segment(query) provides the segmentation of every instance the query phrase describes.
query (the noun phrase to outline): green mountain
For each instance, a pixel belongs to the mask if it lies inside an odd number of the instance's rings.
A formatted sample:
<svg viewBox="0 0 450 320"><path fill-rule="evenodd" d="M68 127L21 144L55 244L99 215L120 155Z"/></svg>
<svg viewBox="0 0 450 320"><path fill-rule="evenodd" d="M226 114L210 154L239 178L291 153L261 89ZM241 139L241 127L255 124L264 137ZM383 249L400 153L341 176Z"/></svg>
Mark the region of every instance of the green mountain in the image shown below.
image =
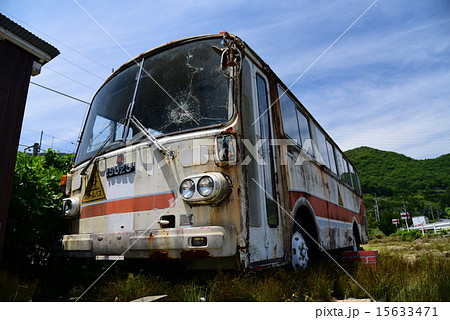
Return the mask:
<svg viewBox="0 0 450 320"><path fill-rule="evenodd" d="M450 192L450 154L443 155L434 159L417 160L398 153L379 150L368 147L359 147L345 152L345 153L358 170L363 192L380 196L413 196L419 194L437 194Z"/></svg>
<svg viewBox="0 0 450 320"><path fill-rule="evenodd" d="M413 216L426 216L431 220L448 217L450 213L450 153L434 159L417 160L398 153L379 150L367 147L361 147L345 152L348 157L358 170L362 189L364 194L364 201L368 218L369 228L378 228L387 235L396 231L396 227L392 223L392 218L400 218L400 213L406 210ZM379 216L379 221L376 221L376 211Z"/></svg>

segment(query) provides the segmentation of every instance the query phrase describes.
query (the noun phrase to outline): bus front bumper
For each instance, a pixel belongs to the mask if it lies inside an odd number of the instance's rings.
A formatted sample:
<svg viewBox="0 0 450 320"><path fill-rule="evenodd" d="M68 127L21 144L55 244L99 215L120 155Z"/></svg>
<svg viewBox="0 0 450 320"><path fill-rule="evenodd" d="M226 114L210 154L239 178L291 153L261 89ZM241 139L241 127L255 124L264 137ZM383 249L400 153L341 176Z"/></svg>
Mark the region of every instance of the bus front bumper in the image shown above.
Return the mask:
<svg viewBox="0 0 450 320"><path fill-rule="evenodd" d="M105 233L75 234L59 236L56 242L56 249L59 255L66 257L96 257L100 259L114 256L118 258L142 258L165 259L188 259L222 257L229 257L235 255L236 251L236 232L233 226L226 227L218 226L210 226L206 227L172 228L162 229L156 229L144 231L140 231Z"/></svg>

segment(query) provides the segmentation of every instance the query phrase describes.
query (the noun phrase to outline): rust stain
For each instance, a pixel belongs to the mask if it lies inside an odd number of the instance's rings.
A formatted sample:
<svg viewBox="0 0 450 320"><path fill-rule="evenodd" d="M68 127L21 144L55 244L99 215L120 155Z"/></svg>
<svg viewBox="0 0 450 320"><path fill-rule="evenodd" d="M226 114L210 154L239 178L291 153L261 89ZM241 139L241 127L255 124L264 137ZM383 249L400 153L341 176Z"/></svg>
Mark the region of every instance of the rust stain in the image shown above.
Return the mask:
<svg viewBox="0 0 450 320"><path fill-rule="evenodd" d="M233 127L230 127L226 129L223 133L227 134L230 133L228 134L237 133L235 132Z"/></svg>

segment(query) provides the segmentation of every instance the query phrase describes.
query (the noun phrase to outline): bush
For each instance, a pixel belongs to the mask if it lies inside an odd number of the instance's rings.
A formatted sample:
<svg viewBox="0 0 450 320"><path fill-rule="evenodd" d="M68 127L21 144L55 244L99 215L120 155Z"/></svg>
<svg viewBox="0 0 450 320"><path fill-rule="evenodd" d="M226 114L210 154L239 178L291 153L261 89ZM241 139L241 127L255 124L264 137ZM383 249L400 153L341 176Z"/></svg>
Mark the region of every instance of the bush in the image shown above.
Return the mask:
<svg viewBox="0 0 450 320"><path fill-rule="evenodd" d="M3 268L17 274L22 278L38 278L51 272L48 265L51 254L53 250L55 237L63 231L63 222L60 218L62 203L62 195L59 184L61 176L70 170L71 155L61 155L50 149L44 155L32 156L22 152L18 152L15 168L8 215L3 253Z"/></svg>
<svg viewBox="0 0 450 320"><path fill-rule="evenodd" d="M422 238L422 234L421 230L415 229L409 231L405 230L397 231L397 232L391 235L392 236L400 236L403 241L412 241L417 239Z"/></svg>

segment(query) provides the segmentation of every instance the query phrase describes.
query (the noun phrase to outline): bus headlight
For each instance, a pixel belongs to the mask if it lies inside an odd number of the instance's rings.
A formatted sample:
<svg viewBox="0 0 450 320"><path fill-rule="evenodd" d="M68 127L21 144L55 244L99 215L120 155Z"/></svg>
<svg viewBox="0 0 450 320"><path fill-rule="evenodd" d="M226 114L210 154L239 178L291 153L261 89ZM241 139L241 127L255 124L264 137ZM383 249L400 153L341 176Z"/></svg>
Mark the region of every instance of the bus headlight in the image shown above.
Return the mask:
<svg viewBox="0 0 450 320"><path fill-rule="evenodd" d="M73 197L69 198L63 199L63 215L66 217L75 217L79 212L79 202L77 198L74 198Z"/></svg>
<svg viewBox="0 0 450 320"><path fill-rule="evenodd" d="M195 190L195 186L194 182L190 179L185 179L180 185L180 195L185 199L190 199L194 194Z"/></svg>
<svg viewBox="0 0 450 320"><path fill-rule="evenodd" d="M208 176L204 176L198 180L197 186L197 190L199 194L205 197L209 196L213 191L214 189L214 182L212 178Z"/></svg>
<svg viewBox="0 0 450 320"><path fill-rule="evenodd" d="M181 196L186 202L200 204L218 204L227 198L231 191L231 181L225 174L217 172L211 172L202 174L190 176L183 180L179 188Z"/></svg>

